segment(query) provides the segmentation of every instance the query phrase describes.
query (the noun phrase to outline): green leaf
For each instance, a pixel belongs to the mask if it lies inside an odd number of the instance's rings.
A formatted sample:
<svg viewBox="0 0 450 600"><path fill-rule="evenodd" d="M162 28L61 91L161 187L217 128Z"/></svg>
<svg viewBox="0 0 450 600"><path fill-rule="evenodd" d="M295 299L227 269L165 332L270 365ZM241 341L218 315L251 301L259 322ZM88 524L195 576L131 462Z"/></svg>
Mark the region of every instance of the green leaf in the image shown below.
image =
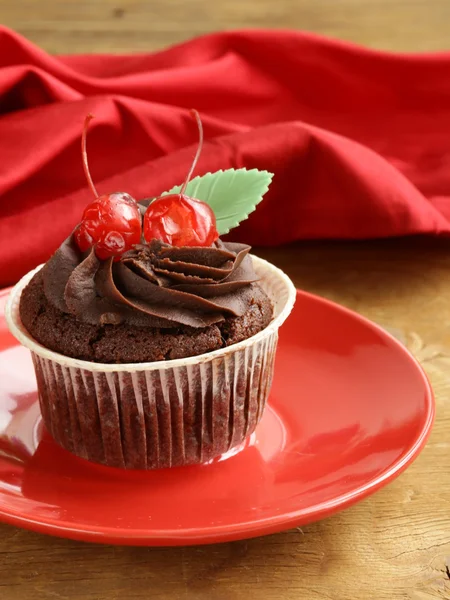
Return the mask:
<svg viewBox="0 0 450 600"><path fill-rule="evenodd" d="M272 173L255 169L250 170L244 169L232 169L210 173L195 178L187 184L186 195L203 201L210 205L215 214L217 222L217 228L219 235L224 235L248 217L255 209L267 191L273 177ZM177 186L161 195L174 194L180 192L182 186Z"/></svg>

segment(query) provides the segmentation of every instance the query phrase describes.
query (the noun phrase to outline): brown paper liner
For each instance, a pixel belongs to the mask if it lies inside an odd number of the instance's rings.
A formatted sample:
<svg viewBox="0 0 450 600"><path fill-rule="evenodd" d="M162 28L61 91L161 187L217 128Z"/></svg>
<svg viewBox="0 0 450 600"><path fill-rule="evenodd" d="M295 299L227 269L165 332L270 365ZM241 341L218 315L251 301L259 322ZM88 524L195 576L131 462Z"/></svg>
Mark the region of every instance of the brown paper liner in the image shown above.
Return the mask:
<svg viewBox="0 0 450 600"><path fill-rule="evenodd" d="M226 354L207 362L170 367L163 362L160 369L110 372L92 371L59 364L53 360L33 354L42 416L47 428L58 444L80 457L109 466L136 469L154 469L207 462L241 444L254 430L262 415L270 388L277 340L277 331L245 348L234 350L232 346Z"/></svg>

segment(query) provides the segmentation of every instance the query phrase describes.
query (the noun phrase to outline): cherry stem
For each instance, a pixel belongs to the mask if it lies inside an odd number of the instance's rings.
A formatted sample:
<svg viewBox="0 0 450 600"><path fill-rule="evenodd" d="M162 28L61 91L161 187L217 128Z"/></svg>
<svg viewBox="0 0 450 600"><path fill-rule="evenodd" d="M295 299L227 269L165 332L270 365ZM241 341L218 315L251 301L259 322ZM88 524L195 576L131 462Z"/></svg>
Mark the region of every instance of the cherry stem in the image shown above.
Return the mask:
<svg viewBox="0 0 450 600"><path fill-rule="evenodd" d="M82 158L84 173L90 188L94 194L95 198L99 197L92 179L89 169L86 147L86 143L87 133L90 121L94 118L94 115L88 114L85 119L84 124L82 135L81 144Z"/></svg>
<svg viewBox="0 0 450 600"><path fill-rule="evenodd" d="M203 128L201 119L199 114L197 110L191 109L191 114L195 119L197 123L199 135L199 141L197 151L190 169L187 175L186 179L181 188L180 193L181 197L185 192L188 184L191 178L200 156L202 150L203 144Z"/></svg>

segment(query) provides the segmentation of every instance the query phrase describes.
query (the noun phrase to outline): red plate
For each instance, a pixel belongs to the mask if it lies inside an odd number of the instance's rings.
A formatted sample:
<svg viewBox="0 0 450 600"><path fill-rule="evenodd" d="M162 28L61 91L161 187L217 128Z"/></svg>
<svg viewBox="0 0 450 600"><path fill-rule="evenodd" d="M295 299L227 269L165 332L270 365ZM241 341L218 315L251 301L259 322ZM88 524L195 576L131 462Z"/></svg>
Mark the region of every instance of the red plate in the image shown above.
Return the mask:
<svg viewBox="0 0 450 600"><path fill-rule="evenodd" d="M6 291L0 294L0 517L6 522L41 532L88 541L140 545L175 545L220 542L271 533L325 517L369 495L393 479L411 463L424 446L433 421L434 406L431 388L420 366L402 345L380 328L352 312L317 297L299 292L296 306L281 334L274 382L268 408L259 427L245 448L208 465L144 472L128 472L91 464L75 457L58 447L43 429L39 415L35 381L29 352L18 345L7 330L3 316Z"/></svg>

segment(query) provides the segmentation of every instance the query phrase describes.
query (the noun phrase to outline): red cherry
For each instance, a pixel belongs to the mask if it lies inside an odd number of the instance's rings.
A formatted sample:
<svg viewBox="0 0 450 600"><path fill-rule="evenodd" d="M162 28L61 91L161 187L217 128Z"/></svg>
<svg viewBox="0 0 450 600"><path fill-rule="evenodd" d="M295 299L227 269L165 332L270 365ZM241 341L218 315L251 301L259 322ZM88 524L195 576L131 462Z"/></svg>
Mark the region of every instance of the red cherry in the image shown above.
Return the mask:
<svg viewBox="0 0 450 600"><path fill-rule="evenodd" d="M141 233L142 229L140 212L137 203L129 194L118 192L112 194L100 196L86 207L81 223L76 229L74 235L79 249L83 252L95 245L95 251L98 258L103 259L119 255L141 241Z"/></svg>
<svg viewBox="0 0 450 600"><path fill-rule="evenodd" d="M82 155L84 172L89 185L96 199L86 207L81 222L74 232L74 237L79 248L83 253L94 245L96 254L99 259L106 259L112 256L117 257L141 241L142 229L142 218L137 203L129 194L120 192L99 196L98 195L89 171L86 149L86 140L88 125L93 116L88 114L85 121L82 137Z"/></svg>
<svg viewBox="0 0 450 600"><path fill-rule="evenodd" d="M147 209L144 220L144 236L147 241L158 239L174 246L210 246L218 237L214 212L207 203L179 194L162 196L152 202Z"/></svg>
<svg viewBox="0 0 450 600"><path fill-rule="evenodd" d="M153 239L158 239L174 246L210 246L218 237L215 214L210 206L203 202L185 195L185 191L196 165L203 146L203 130L201 120L197 111L191 110L196 120L199 132L199 145L189 172L179 194L166 195L155 199L147 208L144 218L144 237L148 243Z"/></svg>

